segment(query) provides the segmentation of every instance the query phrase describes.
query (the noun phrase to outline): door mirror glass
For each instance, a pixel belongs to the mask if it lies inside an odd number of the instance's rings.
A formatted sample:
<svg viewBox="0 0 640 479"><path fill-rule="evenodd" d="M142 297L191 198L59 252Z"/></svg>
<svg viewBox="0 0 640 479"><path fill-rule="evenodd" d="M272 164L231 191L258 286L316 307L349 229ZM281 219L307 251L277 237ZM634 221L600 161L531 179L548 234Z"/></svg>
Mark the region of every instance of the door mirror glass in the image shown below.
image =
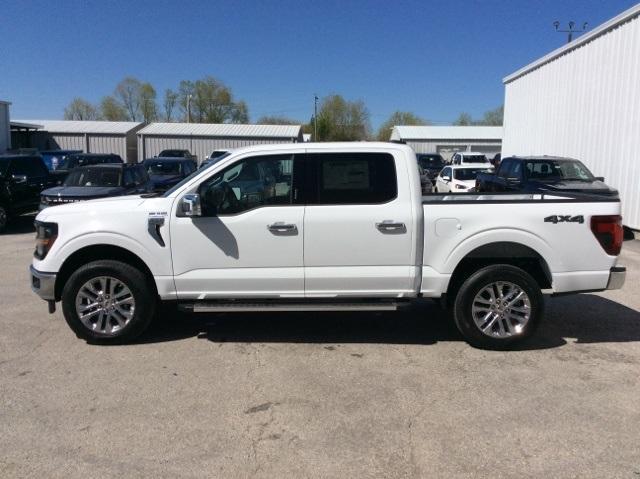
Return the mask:
<svg viewBox="0 0 640 479"><path fill-rule="evenodd" d="M200 194L187 194L182 198L181 203L181 211L184 216L191 217L197 217L202 216L200 197Z"/></svg>
<svg viewBox="0 0 640 479"><path fill-rule="evenodd" d="M13 182L16 184L22 184L27 182L27 177L26 175L18 174L13 174L12 177Z"/></svg>

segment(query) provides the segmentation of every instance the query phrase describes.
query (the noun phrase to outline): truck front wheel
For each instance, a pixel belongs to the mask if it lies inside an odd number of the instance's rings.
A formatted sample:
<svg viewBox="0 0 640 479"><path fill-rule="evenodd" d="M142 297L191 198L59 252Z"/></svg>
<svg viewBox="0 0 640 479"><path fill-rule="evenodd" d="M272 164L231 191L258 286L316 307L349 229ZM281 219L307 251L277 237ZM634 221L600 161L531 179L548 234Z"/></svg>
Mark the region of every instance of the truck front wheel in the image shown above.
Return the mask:
<svg viewBox="0 0 640 479"><path fill-rule="evenodd" d="M455 298L453 313L456 325L466 340L475 347L490 349L505 349L531 336L537 327L543 314L544 302L540 287L530 275L520 268L504 264L484 267L474 273L462 284Z"/></svg>
<svg viewBox="0 0 640 479"><path fill-rule="evenodd" d="M69 278L64 287L62 294L62 304L65 320L78 337L91 343L102 344L127 342L141 334L147 327L155 314L156 302L155 292L151 279L138 269L122 262L110 260L99 260L88 263L76 270Z"/></svg>

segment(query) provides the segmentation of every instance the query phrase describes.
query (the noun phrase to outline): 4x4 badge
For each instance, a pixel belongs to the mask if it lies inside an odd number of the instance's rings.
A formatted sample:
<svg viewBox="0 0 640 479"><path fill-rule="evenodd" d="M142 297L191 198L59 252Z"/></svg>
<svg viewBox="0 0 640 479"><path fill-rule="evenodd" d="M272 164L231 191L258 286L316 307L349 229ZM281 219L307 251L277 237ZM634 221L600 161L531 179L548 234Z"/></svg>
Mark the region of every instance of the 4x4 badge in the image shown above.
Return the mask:
<svg viewBox="0 0 640 479"><path fill-rule="evenodd" d="M567 215L552 215L544 218L544 222L549 222L554 224L561 223L575 223L584 224L584 216L582 215L575 216Z"/></svg>

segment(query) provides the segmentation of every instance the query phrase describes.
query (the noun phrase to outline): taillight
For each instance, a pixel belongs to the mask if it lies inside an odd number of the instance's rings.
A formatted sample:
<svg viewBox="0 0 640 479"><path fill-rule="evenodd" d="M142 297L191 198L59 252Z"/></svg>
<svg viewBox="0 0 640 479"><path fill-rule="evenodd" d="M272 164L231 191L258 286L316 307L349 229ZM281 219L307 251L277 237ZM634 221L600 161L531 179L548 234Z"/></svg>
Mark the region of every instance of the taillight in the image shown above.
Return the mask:
<svg viewBox="0 0 640 479"><path fill-rule="evenodd" d="M620 253L623 241L623 236L622 217L618 215L604 215L600 216L591 216L591 229L596 238L607 254L612 256L616 256Z"/></svg>

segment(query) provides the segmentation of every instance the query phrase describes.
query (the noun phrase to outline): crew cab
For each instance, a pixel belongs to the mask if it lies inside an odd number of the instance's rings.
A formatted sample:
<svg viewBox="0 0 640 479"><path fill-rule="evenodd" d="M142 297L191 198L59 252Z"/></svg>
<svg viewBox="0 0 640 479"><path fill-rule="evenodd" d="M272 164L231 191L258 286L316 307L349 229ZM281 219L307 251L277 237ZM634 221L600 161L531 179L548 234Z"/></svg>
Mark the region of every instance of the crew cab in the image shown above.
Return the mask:
<svg viewBox="0 0 640 479"><path fill-rule="evenodd" d="M476 189L480 192L519 192L536 193L540 192L583 193L611 196L618 196L618 191L606 185L603 178L595 177L583 163L576 159L546 156L539 157L510 157L503 159L495 174L486 172L478 174L476 181Z"/></svg>
<svg viewBox="0 0 640 479"><path fill-rule="evenodd" d="M57 180L51 176L40 155L9 155L0 157L0 233L4 231L11 218L18 215L37 211L41 191L56 184Z"/></svg>
<svg viewBox="0 0 640 479"><path fill-rule="evenodd" d="M175 301L182 310L196 312L273 311L397 310L419 297L439 299L452 310L455 322L465 339L478 347L505 348L532 335L543 314L543 292L553 294L621 288L627 271L616 263L622 242L619 198L531 195L467 194L422 196L415 152L405 144L363 143L260 145L238 150L208 168L198 170L162 195L136 195L57 206L43 210L36 219L36 247L31 268L31 288L49 303L50 312L60 300L65 319L77 336L93 343L127 342L147 329L160 302Z"/></svg>

